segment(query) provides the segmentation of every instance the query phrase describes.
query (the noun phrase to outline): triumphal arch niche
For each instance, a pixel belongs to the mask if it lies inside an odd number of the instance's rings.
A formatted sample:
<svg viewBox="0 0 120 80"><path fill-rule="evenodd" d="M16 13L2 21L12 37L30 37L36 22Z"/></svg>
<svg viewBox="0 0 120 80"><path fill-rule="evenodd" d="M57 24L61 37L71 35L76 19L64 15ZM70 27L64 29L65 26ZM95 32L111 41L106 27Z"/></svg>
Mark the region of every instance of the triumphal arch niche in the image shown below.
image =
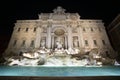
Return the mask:
<svg viewBox="0 0 120 80"><path fill-rule="evenodd" d="M14 28L11 39L9 43L8 47L5 52L6 54L17 53L19 54L20 51L27 51L37 49L35 50L43 48L53 50L53 51L56 49L64 49L62 50L74 49L76 48L83 51L84 50L85 52L90 51L90 50L95 48L102 52L103 53L110 53L112 49L105 29L104 24L102 21L103 20L87 19L81 19L79 14L77 13L68 13L64 12L67 11L60 6L53 10L53 13L42 13L38 15L39 17L38 19L34 20L17 20L17 21Z"/></svg>

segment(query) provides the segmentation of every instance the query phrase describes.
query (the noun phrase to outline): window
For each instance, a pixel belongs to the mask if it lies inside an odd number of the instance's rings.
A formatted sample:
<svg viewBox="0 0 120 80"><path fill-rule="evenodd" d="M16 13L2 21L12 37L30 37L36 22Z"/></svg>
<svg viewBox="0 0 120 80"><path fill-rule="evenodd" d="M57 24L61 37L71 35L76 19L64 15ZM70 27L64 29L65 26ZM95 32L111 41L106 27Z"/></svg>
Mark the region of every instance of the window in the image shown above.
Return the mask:
<svg viewBox="0 0 120 80"><path fill-rule="evenodd" d="M28 28L26 28L26 32L28 32Z"/></svg>
<svg viewBox="0 0 120 80"><path fill-rule="evenodd" d="M17 42L17 40L14 40L13 46L15 46Z"/></svg>
<svg viewBox="0 0 120 80"><path fill-rule="evenodd" d="M88 42L89 41L85 40L85 45L88 46Z"/></svg>
<svg viewBox="0 0 120 80"><path fill-rule="evenodd" d="M102 41L103 45L106 45L105 41L103 39Z"/></svg>
<svg viewBox="0 0 120 80"><path fill-rule="evenodd" d="M93 32L93 28L91 28L92 33Z"/></svg>
<svg viewBox="0 0 120 80"><path fill-rule="evenodd" d="M97 43L96 40L93 40L95 46L96 45L97 47Z"/></svg>
<svg viewBox="0 0 120 80"><path fill-rule="evenodd" d="M84 27L83 29L84 33L86 30Z"/></svg>
<svg viewBox="0 0 120 80"><path fill-rule="evenodd" d="M18 32L20 32L21 28L18 28Z"/></svg>
<svg viewBox="0 0 120 80"><path fill-rule="evenodd" d="M34 47L34 40L32 40L30 46L30 47Z"/></svg>
<svg viewBox="0 0 120 80"><path fill-rule="evenodd" d="M21 46L24 47L25 45L25 41L24 39Z"/></svg>
<svg viewBox="0 0 120 80"><path fill-rule="evenodd" d="M36 26L33 31L36 32Z"/></svg>

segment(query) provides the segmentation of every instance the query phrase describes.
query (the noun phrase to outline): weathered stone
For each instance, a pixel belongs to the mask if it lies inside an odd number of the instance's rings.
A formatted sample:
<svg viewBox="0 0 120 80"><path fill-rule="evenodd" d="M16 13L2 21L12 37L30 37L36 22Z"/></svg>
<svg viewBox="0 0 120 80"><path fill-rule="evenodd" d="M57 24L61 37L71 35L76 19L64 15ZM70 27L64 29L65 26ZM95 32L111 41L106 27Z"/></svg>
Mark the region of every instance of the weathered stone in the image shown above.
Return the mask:
<svg viewBox="0 0 120 80"><path fill-rule="evenodd" d="M53 10L53 13L42 13L39 15L39 19L33 20L17 20L17 23L16 21L15 26L7 49L6 50L4 55L5 57L20 56L26 57L28 61L29 62L24 64L29 65L35 65L37 64L28 63L33 60L30 59L37 59L37 60L34 61L36 62L41 55L42 56L46 57L44 59L46 59L50 57L60 57L60 60L59 60L55 58L58 62L61 61L60 63L63 64L61 60L61 57L67 57L68 55L72 55L73 59L69 58L71 61L71 65L73 60L73 62L78 62L79 64L79 60L86 60L86 64L88 59L88 62L89 60L91 64L97 64L97 62L101 60L101 55L98 54L102 54L106 58L108 57L107 54L111 55L110 56L110 57L114 55L114 52L109 41L105 28L104 23L103 24L102 20L90 19L81 19L79 14L77 13L66 13L64 8L60 7L60 6ZM37 63L41 65L45 63L45 61L43 60L41 60ZM106 61L102 60L102 62L106 64L109 63L110 60ZM22 62L17 62L21 64L19 65L23 65ZM27 54L22 54L25 53ZM23 60L24 62L24 57ZM75 60L77 59L78 61Z"/></svg>

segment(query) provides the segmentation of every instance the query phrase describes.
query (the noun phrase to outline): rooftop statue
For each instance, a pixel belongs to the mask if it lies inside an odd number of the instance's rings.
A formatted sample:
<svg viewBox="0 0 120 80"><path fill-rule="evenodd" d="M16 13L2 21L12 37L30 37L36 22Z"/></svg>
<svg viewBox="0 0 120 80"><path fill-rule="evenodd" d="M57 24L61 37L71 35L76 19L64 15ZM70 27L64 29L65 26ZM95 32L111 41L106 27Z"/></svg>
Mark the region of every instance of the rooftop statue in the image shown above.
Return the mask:
<svg viewBox="0 0 120 80"><path fill-rule="evenodd" d="M65 13L66 10L59 6L57 8L53 10L54 13L61 14Z"/></svg>

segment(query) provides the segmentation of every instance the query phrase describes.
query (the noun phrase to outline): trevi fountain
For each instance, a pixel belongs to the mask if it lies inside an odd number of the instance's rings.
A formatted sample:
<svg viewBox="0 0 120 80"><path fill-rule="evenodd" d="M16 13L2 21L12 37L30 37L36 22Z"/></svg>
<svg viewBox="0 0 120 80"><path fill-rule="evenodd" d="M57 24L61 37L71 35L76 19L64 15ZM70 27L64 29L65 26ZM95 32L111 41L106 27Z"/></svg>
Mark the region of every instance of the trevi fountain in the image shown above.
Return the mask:
<svg viewBox="0 0 120 80"><path fill-rule="evenodd" d="M97 49L93 49L89 52L83 52L83 50L80 50L76 48L71 48L67 50L68 49L63 49L62 44L56 43L58 44L57 48L54 49L56 50L46 49L44 46L37 50L35 50L28 52L21 52L19 56L13 56L8 58L6 57L7 62L4 63L11 66L15 65L14 66L16 65L21 66L39 66L37 65L46 66L87 66L85 67L90 66L99 66L99 67L103 65L113 65L114 63L114 59L111 59L103 57L102 56L98 50Z"/></svg>
<svg viewBox="0 0 120 80"><path fill-rule="evenodd" d="M103 23L102 20L86 19L81 19L79 14L77 13L68 13L64 12L67 11L60 6L53 10L53 13L42 13L38 15L40 19L32 20L17 20L7 49L6 50L3 55L6 61L7 62L3 63L11 66L15 65L20 66L69 66L98 66L109 65L113 65L115 64L115 60L114 58L116 55L113 50L110 43Z"/></svg>

